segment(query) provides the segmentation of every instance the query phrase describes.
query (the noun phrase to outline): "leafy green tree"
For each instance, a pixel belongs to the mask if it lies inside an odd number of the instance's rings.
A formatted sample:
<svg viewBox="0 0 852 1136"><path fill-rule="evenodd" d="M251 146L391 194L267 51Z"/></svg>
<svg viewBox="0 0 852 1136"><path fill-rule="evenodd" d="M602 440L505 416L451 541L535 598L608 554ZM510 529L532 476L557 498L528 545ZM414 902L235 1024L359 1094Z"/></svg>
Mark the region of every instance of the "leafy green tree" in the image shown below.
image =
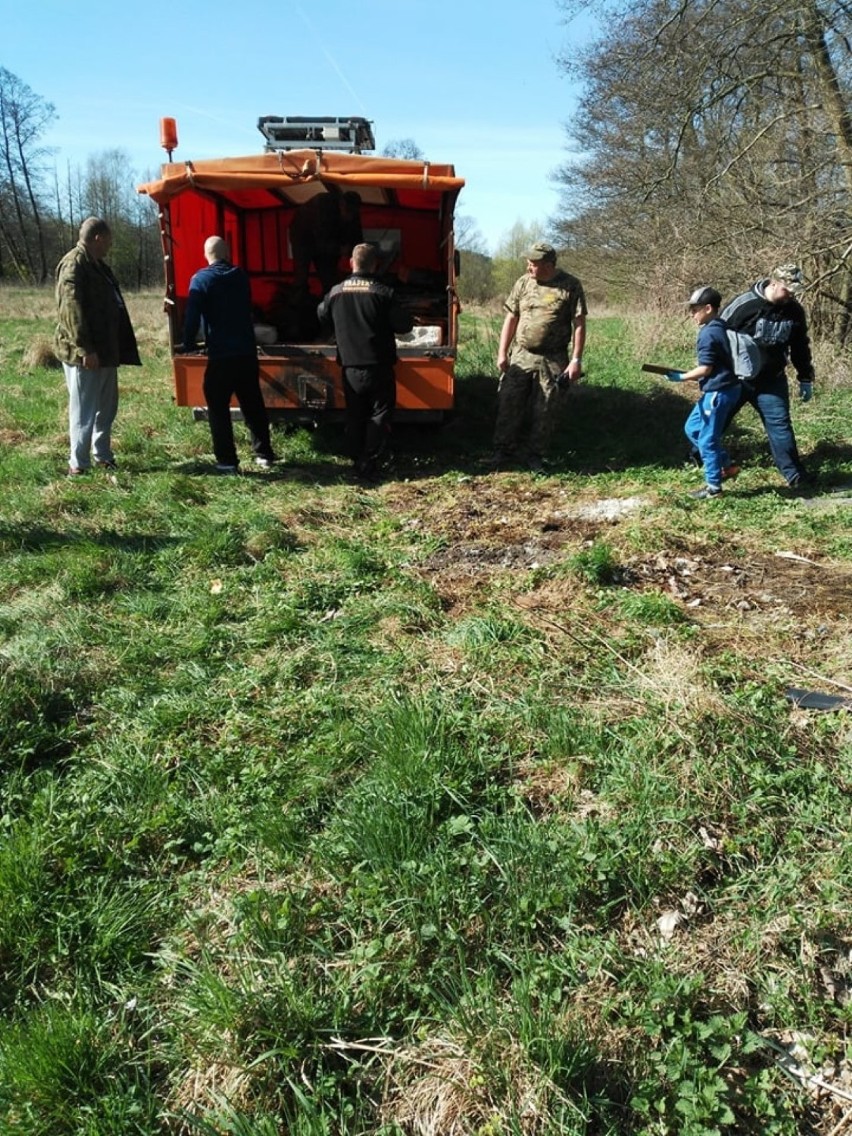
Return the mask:
<svg viewBox="0 0 852 1136"><path fill-rule="evenodd" d="M514 224L503 236L498 244L493 261L493 280L496 294L501 297L505 297L518 277L523 274L526 266L525 255L531 244L544 238L544 231L542 226L536 222L526 224L518 219Z"/></svg>
<svg viewBox="0 0 852 1136"><path fill-rule="evenodd" d="M460 249L460 270L457 285L458 296L464 302L483 303L495 297L495 291L491 259L486 255L473 249Z"/></svg>
<svg viewBox="0 0 852 1136"><path fill-rule="evenodd" d="M463 302L483 303L495 296L492 272L492 262L487 249L485 240L473 217L458 213L455 218L455 245L459 252L460 268L457 287L458 295Z"/></svg>

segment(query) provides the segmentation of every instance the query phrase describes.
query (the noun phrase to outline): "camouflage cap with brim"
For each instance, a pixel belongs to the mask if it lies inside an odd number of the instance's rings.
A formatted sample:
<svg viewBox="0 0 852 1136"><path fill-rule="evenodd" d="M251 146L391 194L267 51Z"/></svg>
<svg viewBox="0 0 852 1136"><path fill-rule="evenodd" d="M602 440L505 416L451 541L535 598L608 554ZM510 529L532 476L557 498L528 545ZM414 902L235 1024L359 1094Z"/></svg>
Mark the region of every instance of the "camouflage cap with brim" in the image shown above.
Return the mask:
<svg viewBox="0 0 852 1136"><path fill-rule="evenodd" d="M543 260L555 260L557 255L554 247L546 242L536 242L523 254L525 259L535 262Z"/></svg>
<svg viewBox="0 0 852 1136"><path fill-rule="evenodd" d="M801 268L794 264L784 264L775 268L771 274L771 279L775 280L784 285L790 292L797 293L803 290L805 286L805 281Z"/></svg>

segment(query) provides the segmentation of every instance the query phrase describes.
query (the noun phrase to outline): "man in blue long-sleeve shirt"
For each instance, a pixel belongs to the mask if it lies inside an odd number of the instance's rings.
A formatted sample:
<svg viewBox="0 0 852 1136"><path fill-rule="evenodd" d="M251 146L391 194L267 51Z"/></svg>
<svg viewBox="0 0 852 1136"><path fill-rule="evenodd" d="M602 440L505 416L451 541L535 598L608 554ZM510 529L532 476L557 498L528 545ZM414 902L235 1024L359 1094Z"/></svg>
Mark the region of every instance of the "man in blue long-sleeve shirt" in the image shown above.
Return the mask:
<svg viewBox="0 0 852 1136"><path fill-rule="evenodd" d="M224 473L236 473L239 467L230 412L230 399L235 395L249 431L256 463L267 468L277 460L271 445L269 421L259 385L259 367L252 315L249 278L242 268L231 264L227 243L220 236L209 236L205 242L203 253L209 265L191 278L184 322L183 351L194 351L199 328L203 324L208 361L203 384L217 470Z"/></svg>

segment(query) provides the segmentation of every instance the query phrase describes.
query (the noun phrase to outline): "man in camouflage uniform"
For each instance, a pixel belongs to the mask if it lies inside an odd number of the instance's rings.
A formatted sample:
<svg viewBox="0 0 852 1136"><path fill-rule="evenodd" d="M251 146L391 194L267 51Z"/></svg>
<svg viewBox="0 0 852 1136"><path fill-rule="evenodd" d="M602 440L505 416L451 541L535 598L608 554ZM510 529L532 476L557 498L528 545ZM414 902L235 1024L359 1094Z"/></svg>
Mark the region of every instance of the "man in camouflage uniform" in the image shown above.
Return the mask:
<svg viewBox="0 0 852 1136"><path fill-rule="evenodd" d="M543 472L545 452L552 433L559 389L580 379L587 309L583 288L579 279L557 267L555 248L539 241L526 253L527 271L514 285L504 305L507 312L501 332L497 361L501 375L498 396L498 411L494 437L494 454L489 464L498 468L515 460L526 413L530 411L531 419L526 463L533 472Z"/></svg>

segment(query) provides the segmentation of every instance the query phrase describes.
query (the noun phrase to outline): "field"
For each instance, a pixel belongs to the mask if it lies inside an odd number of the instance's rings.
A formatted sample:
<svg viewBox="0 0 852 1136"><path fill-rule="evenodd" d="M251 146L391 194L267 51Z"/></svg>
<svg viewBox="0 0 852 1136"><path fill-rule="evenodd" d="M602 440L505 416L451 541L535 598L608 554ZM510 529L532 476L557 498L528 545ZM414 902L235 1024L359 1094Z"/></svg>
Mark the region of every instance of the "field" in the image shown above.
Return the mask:
<svg viewBox="0 0 852 1136"><path fill-rule="evenodd" d="M53 316L48 293L0 290L0 797L0 1136L310 1136L497 1136L852 1133L852 840L852 646L849 635L852 588L852 376L845 358L818 346L816 398L794 408L796 432L819 489L803 498L784 489L752 411L740 415L731 445L744 471L718 501L692 501L701 474L685 462L686 395L639 372L641 360L690 364L694 331L685 321L601 314L590 318L587 382L567 393L560 447L548 476L483 472L495 407L495 324L485 313L465 313L456 419L440 429L400 429L389 477L370 489L351 482L337 426L275 433L282 466L233 478L214 475L207 426L171 404L165 329L156 296L128 297L146 365L122 371L116 473L66 479L65 390L60 372L44 365ZM850 700L837 708L808 709L791 701L791 687Z"/></svg>

